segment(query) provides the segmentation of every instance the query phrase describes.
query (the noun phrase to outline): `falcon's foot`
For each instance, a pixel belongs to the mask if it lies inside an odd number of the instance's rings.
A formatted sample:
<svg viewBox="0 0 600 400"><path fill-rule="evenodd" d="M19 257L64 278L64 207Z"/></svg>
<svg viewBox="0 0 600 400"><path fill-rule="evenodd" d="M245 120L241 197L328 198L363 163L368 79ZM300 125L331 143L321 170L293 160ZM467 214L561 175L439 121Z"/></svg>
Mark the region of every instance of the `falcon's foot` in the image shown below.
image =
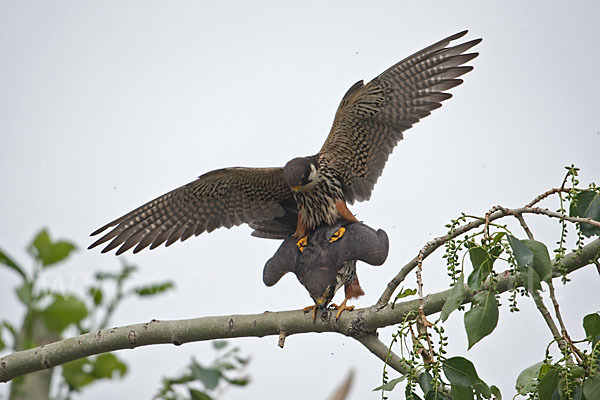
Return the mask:
<svg viewBox="0 0 600 400"><path fill-rule="evenodd" d="M355 307L354 305L350 306L347 306L348 297L347 296L339 306L338 306L335 304L330 304L337 310L338 310L336 314L336 320L338 320L344 310L352 311Z"/></svg>
<svg viewBox="0 0 600 400"><path fill-rule="evenodd" d="M310 311L312 311L313 323L316 319L316 315L317 309L318 308L317 304L314 304L314 305L303 308L304 313L306 313Z"/></svg>
<svg viewBox="0 0 600 400"><path fill-rule="evenodd" d="M338 240L344 235L346 228L344 227L340 227L331 237L329 241L331 243Z"/></svg>
<svg viewBox="0 0 600 400"><path fill-rule="evenodd" d="M298 240L296 244L300 251L303 252L305 248L307 245L308 239L308 235L305 235L305 236Z"/></svg>

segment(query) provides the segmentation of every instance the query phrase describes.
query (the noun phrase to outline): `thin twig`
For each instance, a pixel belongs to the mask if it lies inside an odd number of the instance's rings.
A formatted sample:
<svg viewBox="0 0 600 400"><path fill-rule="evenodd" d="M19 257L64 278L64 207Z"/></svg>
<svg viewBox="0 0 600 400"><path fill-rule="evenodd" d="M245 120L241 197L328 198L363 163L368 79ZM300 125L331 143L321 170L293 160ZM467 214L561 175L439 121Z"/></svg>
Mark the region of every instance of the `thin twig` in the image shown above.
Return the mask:
<svg viewBox="0 0 600 400"><path fill-rule="evenodd" d="M286 336L286 333L284 329L280 330L279 335L278 345L280 348L284 348Z"/></svg>
<svg viewBox="0 0 600 400"><path fill-rule="evenodd" d="M519 214L529 213L536 214L542 214L551 217L555 218L562 219L575 223L587 223L595 226L600 227L600 221L596 221L590 218L571 217L565 214L549 210L545 208L536 207L534 208L524 208L511 210L510 215Z"/></svg>
<svg viewBox="0 0 600 400"><path fill-rule="evenodd" d="M568 333L560 312L559 305L555 295L555 289L554 285L552 281L548 282L549 290L549 296L553 304L554 308L555 315L558 321L561 328L561 335L569 345L572 350L580 363L582 362L583 356L577 347L573 343Z"/></svg>
<svg viewBox="0 0 600 400"><path fill-rule="evenodd" d="M514 216L519 220L519 221L525 232L530 240L534 240L534 237L532 232L529 228L522 214L518 214Z"/></svg>
<svg viewBox="0 0 600 400"><path fill-rule="evenodd" d="M553 336L561 350L565 350L564 349L566 345L565 341L561 335L551 315L548 310L544 304L539 292L533 290L532 296L536 306L542 315L545 321Z"/></svg>
<svg viewBox="0 0 600 400"><path fill-rule="evenodd" d="M554 188L547 191L543 193L538 196L525 206L527 208L531 208L540 201L549 196L555 193L569 192L573 189L571 188L559 187L561 188Z"/></svg>
<svg viewBox="0 0 600 400"><path fill-rule="evenodd" d="M500 206L493 206L485 215L484 222L485 220L484 227L484 232L483 230L484 236L484 241L489 241L489 234L490 216L495 212L504 209Z"/></svg>
<svg viewBox="0 0 600 400"><path fill-rule="evenodd" d="M548 283L550 289L549 292L549 296L551 300L554 307L555 315L558 321L561 328L561 339L565 340L573 350L575 355L580 363L583 360L578 348L574 345L569 336L564 323L559 309L559 305L557 300L555 296L555 292L553 282L550 280ZM518 219L530 240L534 240L534 236L526 223L522 214L518 214L514 216ZM548 312L545 306L541 309L536 299L536 305L538 305L538 309L541 312L545 319L550 316L544 315L544 312ZM561 344L560 340L555 336L559 345ZM540 303L543 305L541 301L541 295L540 298ZM554 324L553 320L551 324Z"/></svg>

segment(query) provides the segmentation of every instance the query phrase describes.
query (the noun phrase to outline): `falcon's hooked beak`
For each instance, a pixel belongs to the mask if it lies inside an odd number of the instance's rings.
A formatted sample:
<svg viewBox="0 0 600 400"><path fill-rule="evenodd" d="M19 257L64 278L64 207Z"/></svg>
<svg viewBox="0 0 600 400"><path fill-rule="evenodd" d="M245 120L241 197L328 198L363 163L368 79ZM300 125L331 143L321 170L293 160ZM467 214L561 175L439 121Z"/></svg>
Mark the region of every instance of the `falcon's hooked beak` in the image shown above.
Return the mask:
<svg viewBox="0 0 600 400"><path fill-rule="evenodd" d="M315 300L315 301L317 309L323 314L326 315L329 304L329 299L328 301L325 297L321 297Z"/></svg>

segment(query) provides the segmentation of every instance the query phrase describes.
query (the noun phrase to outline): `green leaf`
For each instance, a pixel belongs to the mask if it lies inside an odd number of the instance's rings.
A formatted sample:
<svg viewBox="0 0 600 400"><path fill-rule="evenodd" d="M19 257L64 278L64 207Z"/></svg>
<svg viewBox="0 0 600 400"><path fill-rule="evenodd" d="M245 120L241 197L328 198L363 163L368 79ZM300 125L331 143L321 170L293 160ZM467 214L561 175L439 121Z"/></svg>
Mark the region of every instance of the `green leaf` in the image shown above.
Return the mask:
<svg viewBox="0 0 600 400"><path fill-rule="evenodd" d="M425 397L425 400L451 400L440 391L432 390L430 391L429 391Z"/></svg>
<svg viewBox="0 0 600 400"><path fill-rule="evenodd" d="M228 344L229 343L225 340L213 340L212 342L213 348L217 349L217 350L225 348Z"/></svg>
<svg viewBox="0 0 600 400"><path fill-rule="evenodd" d="M451 387L451 392L450 392L452 400L473 400L475 395L472 387L466 387L454 384L452 384Z"/></svg>
<svg viewBox="0 0 600 400"><path fill-rule="evenodd" d="M26 281L27 277L23 269L15 262L4 252L0 249L0 264L8 267L14 270Z"/></svg>
<svg viewBox="0 0 600 400"><path fill-rule="evenodd" d="M462 357L453 357L446 360L443 365L443 369L447 379L453 384L465 387L471 386L479 382L480 380L476 372L474 365L468 360Z"/></svg>
<svg viewBox="0 0 600 400"><path fill-rule="evenodd" d="M504 236L507 236L506 232L496 232L496 233L492 235L492 245L496 245L497 244L501 241Z"/></svg>
<svg viewBox="0 0 600 400"><path fill-rule="evenodd" d="M32 283L28 281L24 281L22 285L17 288L16 291L17 296L21 302L25 305L29 305L32 300L33 296L32 291Z"/></svg>
<svg viewBox="0 0 600 400"><path fill-rule="evenodd" d="M95 377L100 378L112 379L115 372L122 378L126 374L127 370L126 364L121 361L114 355L110 353L106 353L98 356L94 361L92 373Z"/></svg>
<svg viewBox="0 0 600 400"><path fill-rule="evenodd" d="M231 379L224 376L223 375L223 379L224 379L228 382L233 385L239 386L243 386L247 385L250 381L249 379L245 378L243 378Z"/></svg>
<svg viewBox="0 0 600 400"><path fill-rule="evenodd" d="M508 234L508 241L511 247L516 261L518 266L525 267L529 266L533 262L534 256L533 252L520 240Z"/></svg>
<svg viewBox="0 0 600 400"><path fill-rule="evenodd" d="M593 313L585 316L583 320L583 326L586 333L586 337L590 340L596 336L600 335L600 315L597 313Z"/></svg>
<svg viewBox="0 0 600 400"><path fill-rule="evenodd" d="M137 295L141 297L146 296L153 296L171 289L174 287L174 283L169 281L161 283L145 286L134 288L133 290Z"/></svg>
<svg viewBox="0 0 600 400"><path fill-rule="evenodd" d="M48 266L59 262L67 258L72 251L76 248L71 242L62 241L52 242L47 231L42 229L37 235L29 247L30 254L44 266Z"/></svg>
<svg viewBox="0 0 600 400"><path fill-rule="evenodd" d="M234 364L227 362L222 362L217 365L217 369L226 370L232 370L236 369L236 366Z"/></svg>
<svg viewBox="0 0 600 400"><path fill-rule="evenodd" d="M59 333L72 324L76 324L86 317L88 313L86 306L82 301L73 296L69 296L65 297L61 295L55 295L54 300L42 313L46 326L51 330Z"/></svg>
<svg viewBox="0 0 600 400"><path fill-rule="evenodd" d="M88 293L92 299L95 305L97 306L101 304L103 299L103 292L101 288L99 287L93 286L88 288Z"/></svg>
<svg viewBox="0 0 600 400"><path fill-rule="evenodd" d="M84 358L66 363L62 366L62 375L69 386L75 390L77 390L95 381L97 379L89 372L85 370L89 370L92 363L89 358Z"/></svg>
<svg viewBox="0 0 600 400"><path fill-rule="evenodd" d="M405 399L408 400L422 400L417 394L412 391L412 388L410 384L407 384L406 388L405 389Z"/></svg>
<svg viewBox="0 0 600 400"><path fill-rule="evenodd" d="M545 363L539 362L522 371L519 375L516 382L515 387L518 393L524 396L530 393L534 392L537 384L537 379L540 374L541 367Z"/></svg>
<svg viewBox="0 0 600 400"><path fill-rule="evenodd" d="M481 380L478 380L480 381L473 385L474 391L475 389L476 394L480 395L487 399L490 399L492 395L491 389L490 388L486 383Z"/></svg>
<svg viewBox="0 0 600 400"><path fill-rule="evenodd" d="M418 382L424 394L427 394L433 387L433 378L429 372L425 371L419 375L418 378Z"/></svg>
<svg viewBox="0 0 600 400"><path fill-rule="evenodd" d="M451 290L449 295L442 308L441 315L441 319L444 323L448 319L449 315L454 311L459 308L463 301L465 296L464 279L464 273L461 272L460 276L458 277L457 281Z"/></svg>
<svg viewBox="0 0 600 400"><path fill-rule="evenodd" d="M208 395L205 393L195 389L191 388L189 388L189 392L191 400L212 400L212 398Z"/></svg>
<svg viewBox="0 0 600 400"><path fill-rule="evenodd" d="M489 291L484 291L473 296L473 303L471 309L465 313L464 322L469 344L468 349L484 337L490 334L496 327L498 320L498 302L493 292Z"/></svg>
<svg viewBox="0 0 600 400"><path fill-rule="evenodd" d="M570 375L574 378L581 378L585 377L586 373L586 369L578 365L573 365L570 369Z"/></svg>
<svg viewBox="0 0 600 400"><path fill-rule="evenodd" d="M575 197L576 201L571 203L570 212L570 216L574 217L589 218L596 221L600 221L600 193L593 191L583 191L576 194ZM600 235L600 227L588 224L589 223L581 223L581 233L587 237L595 235Z"/></svg>
<svg viewBox="0 0 600 400"><path fill-rule="evenodd" d="M558 385L560 381L560 376L558 368L550 368L543 376L539 382L538 387L539 400L552 400L554 392L558 390Z"/></svg>
<svg viewBox="0 0 600 400"><path fill-rule="evenodd" d="M373 391L381 391L379 390L388 391L392 391L395 387L397 384L406 379L406 376L401 376L401 377L393 379L384 384L373 389Z"/></svg>
<svg viewBox="0 0 600 400"><path fill-rule="evenodd" d="M498 257L503 251L501 246L497 245L488 250L474 242L468 242L467 246L469 250L469 255L474 269L467 279L469 287L473 290L478 289L483 281L488 277L492 269L493 264Z"/></svg>
<svg viewBox="0 0 600 400"><path fill-rule="evenodd" d="M583 393L586 399L587 400L600 400L600 374L596 373L593 378L589 378L584 381L583 386Z"/></svg>
<svg viewBox="0 0 600 400"><path fill-rule="evenodd" d="M394 302L402 298L408 297L409 296L414 295L418 292L417 291L416 289L408 289L410 288L405 289L401 288L400 292L396 295L395 300Z"/></svg>
<svg viewBox="0 0 600 400"><path fill-rule="evenodd" d="M5 347L6 349L6 345L2 338L2 329L0 329L0 351L2 351Z"/></svg>
<svg viewBox="0 0 600 400"><path fill-rule="evenodd" d="M522 243L532 252L533 256L532 265L538 275L540 279L548 283L552 280L552 265L548 250L544 243L533 240L523 240Z"/></svg>
<svg viewBox="0 0 600 400"><path fill-rule="evenodd" d="M9 321L5 320L3 322L2 320L2 325L11 333L13 341L13 343L16 343L18 338L19 333L18 332L16 329Z"/></svg>
<svg viewBox="0 0 600 400"><path fill-rule="evenodd" d="M542 290L541 281L539 276L535 269L531 267L526 267L516 266L519 273L518 276L526 290L532 293Z"/></svg>
<svg viewBox="0 0 600 400"><path fill-rule="evenodd" d="M122 378L125 374L127 370L127 366L115 356L109 353L98 355L95 359L85 358L66 363L62 367L62 373L65 380L71 388L77 391L86 386L100 379L112 379L115 372Z"/></svg>
<svg viewBox="0 0 600 400"><path fill-rule="evenodd" d="M586 400L584 396L582 388L583 388L583 382L579 381L577 381L571 384L572 391L571 398L573 400ZM560 388L564 384L564 380L559 386Z"/></svg>
<svg viewBox="0 0 600 400"><path fill-rule="evenodd" d="M494 397L494 400L502 400L502 396L500 390L497 386L493 385L490 388L491 392Z"/></svg>
<svg viewBox="0 0 600 400"><path fill-rule="evenodd" d="M200 365L195 361L191 366L191 371L194 378L202 382L207 390L212 390L216 388L222 375L220 371L212 368L205 368Z"/></svg>
<svg viewBox="0 0 600 400"><path fill-rule="evenodd" d="M250 357L243 358L238 356L235 357L235 358L237 362L241 364L241 365L245 365L250 361Z"/></svg>

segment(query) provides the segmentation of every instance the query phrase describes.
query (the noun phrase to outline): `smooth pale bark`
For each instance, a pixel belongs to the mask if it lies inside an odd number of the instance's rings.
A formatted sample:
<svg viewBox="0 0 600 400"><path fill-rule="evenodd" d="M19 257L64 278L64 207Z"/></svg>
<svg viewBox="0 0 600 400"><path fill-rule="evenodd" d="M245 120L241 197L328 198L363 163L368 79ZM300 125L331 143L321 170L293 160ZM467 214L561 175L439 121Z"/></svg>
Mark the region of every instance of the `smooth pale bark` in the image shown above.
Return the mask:
<svg viewBox="0 0 600 400"><path fill-rule="evenodd" d="M259 314L207 317L183 320L165 321L154 320L144 323L101 330L55 342L29 350L16 352L0 358L0 382L4 382L29 373L46 369L88 356L117 350L149 345L170 343L178 345L188 342L239 337L261 337L269 335L289 336L294 334L312 332L336 332L357 339L376 355L381 358L382 347L374 341L377 329L402 322L407 313L416 312L419 306L418 299L397 304L392 308L389 304L383 307L375 306L359 309L352 312L344 312L337 322L331 311L320 316L313 322L311 314L300 311L267 312ZM579 253L571 253L563 258L560 266L570 273L591 263L600 256L600 238L586 245ZM423 309L427 316L439 312L450 293L449 289L444 291L426 296ZM514 286L514 277L506 271L498 276L497 286L498 292L505 292ZM464 303L470 302L474 293L467 288ZM390 366L402 371L402 365L393 359ZM559 276L559 265L555 265L553 277Z"/></svg>

